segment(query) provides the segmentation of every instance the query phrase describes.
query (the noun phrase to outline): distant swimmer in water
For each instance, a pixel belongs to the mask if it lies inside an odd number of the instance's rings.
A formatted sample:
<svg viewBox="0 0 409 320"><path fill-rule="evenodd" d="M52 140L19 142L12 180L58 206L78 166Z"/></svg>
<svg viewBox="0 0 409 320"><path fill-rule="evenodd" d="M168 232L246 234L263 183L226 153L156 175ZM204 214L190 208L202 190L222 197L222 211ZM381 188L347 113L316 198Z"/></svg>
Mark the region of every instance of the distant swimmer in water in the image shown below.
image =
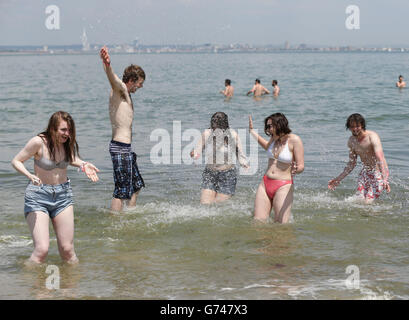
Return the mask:
<svg viewBox="0 0 409 320"><path fill-rule="evenodd" d="M371 203L372 201L380 196L383 190L390 192L390 187L388 181L389 173L387 164L384 155L380 138L376 132L372 131L366 130L366 122L362 115L356 113L349 116L346 122L346 128L350 130L352 134L348 141L349 153L349 161L343 172L337 177L329 181L328 188L334 190L347 175L355 168L357 161L357 156L359 156L363 164L363 168L359 174L358 181L358 185L356 195L367 203Z"/></svg>
<svg viewBox="0 0 409 320"><path fill-rule="evenodd" d="M131 146L132 136L132 125L134 113L134 107L130 93L135 93L137 89L142 88L145 78L145 73L141 67L133 64L127 67L124 71L122 80L115 74L110 64L110 57L107 48L104 46L100 51L100 56L103 62L103 66L112 89L110 94L109 103L109 112L112 130L112 139L109 146L109 150L113 166L113 174L115 187L111 204L111 210L119 213L122 209L123 201L127 201L128 207L135 207L138 194L142 187L145 187L144 181L139 171L136 160L138 156L132 150Z"/></svg>
<svg viewBox="0 0 409 320"><path fill-rule="evenodd" d="M60 111L53 114L50 119L46 130L29 140L25 147L13 158L12 164L15 169L30 180L25 191L24 212L33 240L34 250L28 262L43 263L47 257L49 246L49 220L51 219L57 239L57 244L61 258L70 265L79 262L74 250L74 221L73 196L70 181L67 176L67 166L69 165L80 168L93 183L99 180L97 174L99 170L91 163L82 161L79 157L74 119L67 113ZM23 163L34 156L34 174L30 173Z"/></svg>
<svg viewBox="0 0 409 320"><path fill-rule="evenodd" d="M257 79L255 80L255 84L252 89L253 90L248 91L247 95L250 95L252 92L254 96L255 97L259 97L266 94L270 94L270 91L268 90L263 86L261 84L259 79Z"/></svg>
<svg viewBox="0 0 409 320"><path fill-rule="evenodd" d="M238 133L229 127L228 116L222 112L217 112L211 117L210 128L205 130L197 144L190 154L192 158L198 159L204 150L206 165L202 175L202 179L201 204L210 204L225 201L234 195L236 187L238 171L236 167L237 160L242 167L248 168L249 164L243 152L241 142Z"/></svg>
<svg viewBox="0 0 409 320"><path fill-rule="evenodd" d="M234 92L234 88L231 84L231 80L230 79L226 79L225 82L225 90L219 92L225 96L225 97L230 98L233 96Z"/></svg>
<svg viewBox="0 0 409 320"><path fill-rule="evenodd" d="M402 88L406 87L406 83L404 82L403 77L401 74L398 79L398 82L396 82L396 87L401 88Z"/></svg>
<svg viewBox="0 0 409 320"><path fill-rule="evenodd" d="M303 172L304 168L304 150L303 143L300 137L292 133L289 127L287 118L281 113L275 113L264 119L264 133L271 138L267 141L253 130L253 124L251 116L249 116L249 127L250 133L267 153L268 161L268 167L262 180L258 187L256 194L254 212L254 218L258 220L267 221L273 208L274 212L274 221L281 223L288 223L290 219L294 188L293 185L293 176Z"/></svg>
<svg viewBox="0 0 409 320"><path fill-rule="evenodd" d="M280 89L278 85L278 81L277 80L273 80L272 83L273 89L274 87L273 92L273 96L278 96L280 91Z"/></svg>

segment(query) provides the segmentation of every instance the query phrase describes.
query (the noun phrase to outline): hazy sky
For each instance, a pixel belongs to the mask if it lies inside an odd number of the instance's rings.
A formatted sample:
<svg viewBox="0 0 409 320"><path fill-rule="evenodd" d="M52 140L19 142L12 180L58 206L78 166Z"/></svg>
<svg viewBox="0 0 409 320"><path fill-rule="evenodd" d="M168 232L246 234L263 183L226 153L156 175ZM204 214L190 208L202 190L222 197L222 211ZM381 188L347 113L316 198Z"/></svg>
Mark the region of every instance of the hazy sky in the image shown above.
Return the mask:
<svg viewBox="0 0 409 320"><path fill-rule="evenodd" d="M282 44L288 40L292 45L301 43L331 45L396 45L409 44L409 40L407 36L409 24L409 0L223 0L37 0L0 0L0 45L49 45L78 44L84 27L90 43L101 43L113 44L130 43L137 37L142 44L191 44L214 43L222 44L245 43L258 45L269 44ZM348 16L345 12L347 6L353 4L360 8L360 30L348 30L344 24ZM60 12L60 30L47 30L45 23L48 16L45 11L48 5L57 5Z"/></svg>

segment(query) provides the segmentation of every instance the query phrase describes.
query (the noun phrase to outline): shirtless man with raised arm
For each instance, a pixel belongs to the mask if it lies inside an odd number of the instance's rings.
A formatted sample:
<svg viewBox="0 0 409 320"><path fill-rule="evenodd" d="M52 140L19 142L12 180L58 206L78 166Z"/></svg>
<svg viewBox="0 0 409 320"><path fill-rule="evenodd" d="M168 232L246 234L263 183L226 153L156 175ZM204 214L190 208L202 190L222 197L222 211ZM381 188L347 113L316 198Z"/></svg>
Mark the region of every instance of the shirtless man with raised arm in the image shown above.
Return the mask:
<svg viewBox="0 0 409 320"><path fill-rule="evenodd" d="M263 86L261 84L259 79L257 79L255 80L255 84L252 89L253 90L248 91L247 95L251 94L252 93L254 94L254 98L255 97L261 96L265 94L269 94L271 92L268 90Z"/></svg>
<svg viewBox="0 0 409 320"><path fill-rule="evenodd" d="M366 129L365 119L360 114L356 113L349 116L346 123L346 128L350 130L352 134L348 141L349 153L349 161L343 172L337 177L329 181L328 188L334 190L347 175L355 168L358 155L363 163L363 167L358 178L358 185L356 195L365 200L366 203L371 203L375 199L379 197L383 190L390 192L390 188L388 180L389 176L388 167L384 155L380 138L377 133Z"/></svg>
<svg viewBox="0 0 409 320"><path fill-rule="evenodd" d="M100 56L103 62L103 66L109 81L112 89L110 94L109 103L109 112L112 129L112 139L109 148L113 165L113 172L115 187L111 204L111 210L117 212L122 211L122 200L128 200L128 207L135 207L137 196L141 188L145 186L142 176L140 175L136 161L136 154L131 150L132 130L132 126L134 111L131 93L135 93L137 89L142 88L145 78L145 74L142 68L136 65L130 65L124 71L122 80L115 74L110 64L110 58L107 47L104 46L100 51Z"/></svg>

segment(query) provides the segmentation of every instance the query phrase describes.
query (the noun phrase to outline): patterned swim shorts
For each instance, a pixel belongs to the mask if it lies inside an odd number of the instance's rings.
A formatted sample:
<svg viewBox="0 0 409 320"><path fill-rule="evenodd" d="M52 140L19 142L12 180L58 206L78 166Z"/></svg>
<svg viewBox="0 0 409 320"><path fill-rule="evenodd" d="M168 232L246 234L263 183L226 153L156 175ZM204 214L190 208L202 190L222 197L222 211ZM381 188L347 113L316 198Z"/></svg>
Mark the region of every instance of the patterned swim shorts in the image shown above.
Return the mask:
<svg viewBox="0 0 409 320"><path fill-rule="evenodd" d="M358 186L356 194L358 196L367 199L377 199L381 194L384 189L384 184L383 180L382 175L379 171L363 168L359 173L358 182Z"/></svg>
<svg viewBox="0 0 409 320"><path fill-rule="evenodd" d="M137 156L134 152L131 151L131 145L112 140L109 149L113 165L113 173L115 188L113 194L113 198L124 199L131 199L132 195L137 192L143 187L145 187L144 181L140 173L136 162Z"/></svg>
<svg viewBox="0 0 409 320"><path fill-rule="evenodd" d="M217 170L213 170L207 167L206 166L202 174L202 184L201 189L207 189L212 190L218 193L229 195L234 195L236 187L237 181L237 169L233 168L228 170L219 171Z"/></svg>

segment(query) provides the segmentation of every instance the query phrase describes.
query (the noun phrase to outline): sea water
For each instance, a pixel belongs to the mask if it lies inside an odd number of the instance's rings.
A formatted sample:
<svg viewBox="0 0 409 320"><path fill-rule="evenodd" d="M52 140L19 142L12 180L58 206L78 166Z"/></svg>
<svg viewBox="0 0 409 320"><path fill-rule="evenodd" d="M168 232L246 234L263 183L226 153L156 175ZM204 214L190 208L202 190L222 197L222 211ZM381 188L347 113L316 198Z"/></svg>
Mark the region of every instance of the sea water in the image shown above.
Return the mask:
<svg viewBox="0 0 409 320"><path fill-rule="evenodd" d="M113 68L120 78L124 68L132 63L141 65L147 74L144 86L133 95L135 109L132 147L138 156L138 165L147 187L140 192L136 208L120 214L110 214L109 208L113 190L112 164L108 150L111 132L108 110L109 85L98 54L81 55L2 55L0 61L0 146L0 299L291 299L409 299L409 207L408 202L409 178L409 89L396 89L395 83L399 74L406 75L409 57L406 53L147 54L111 55ZM193 141L180 141L177 136L189 129L203 130L209 127L211 115L219 110L228 114L230 126L245 133L246 151L249 155L248 115L252 116L255 128L263 135L264 118L277 111L287 116L292 131L303 139L305 151L305 171L295 177L295 190L291 224L257 223L252 218L256 190L267 167L267 157L260 147L252 175L239 175L235 197L225 203L209 206L199 205L203 162L173 161L173 143L180 143L182 149ZM100 182L93 183L71 166L68 170L75 198L75 249L81 263L74 268L61 263L54 234L50 226L50 248L46 263L34 269L25 267L24 262L31 254L33 247L32 239L23 215L24 191L28 180L12 168L10 162L29 139L45 129L51 114L59 110L69 111L75 121L81 158L95 164L100 170ZM372 205L365 205L353 199L360 163L333 193L327 189L328 181L342 172L348 160L346 118L357 111L367 119L367 129L376 131L380 135L390 172L391 192ZM151 138L155 129L164 129L170 136L171 161L155 165L151 158L151 151L158 142ZM281 89L280 97L266 96L257 100L246 95L257 77L272 92L271 81L276 78ZM58 266L60 281L58 290L47 290L48 265ZM220 94L226 78L230 78L235 89L234 98L227 100ZM354 278L356 286L350 287L349 265L360 271ZM33 173L33 159L24 164ZM175 121L181 128L175 131Z"/></svg>

